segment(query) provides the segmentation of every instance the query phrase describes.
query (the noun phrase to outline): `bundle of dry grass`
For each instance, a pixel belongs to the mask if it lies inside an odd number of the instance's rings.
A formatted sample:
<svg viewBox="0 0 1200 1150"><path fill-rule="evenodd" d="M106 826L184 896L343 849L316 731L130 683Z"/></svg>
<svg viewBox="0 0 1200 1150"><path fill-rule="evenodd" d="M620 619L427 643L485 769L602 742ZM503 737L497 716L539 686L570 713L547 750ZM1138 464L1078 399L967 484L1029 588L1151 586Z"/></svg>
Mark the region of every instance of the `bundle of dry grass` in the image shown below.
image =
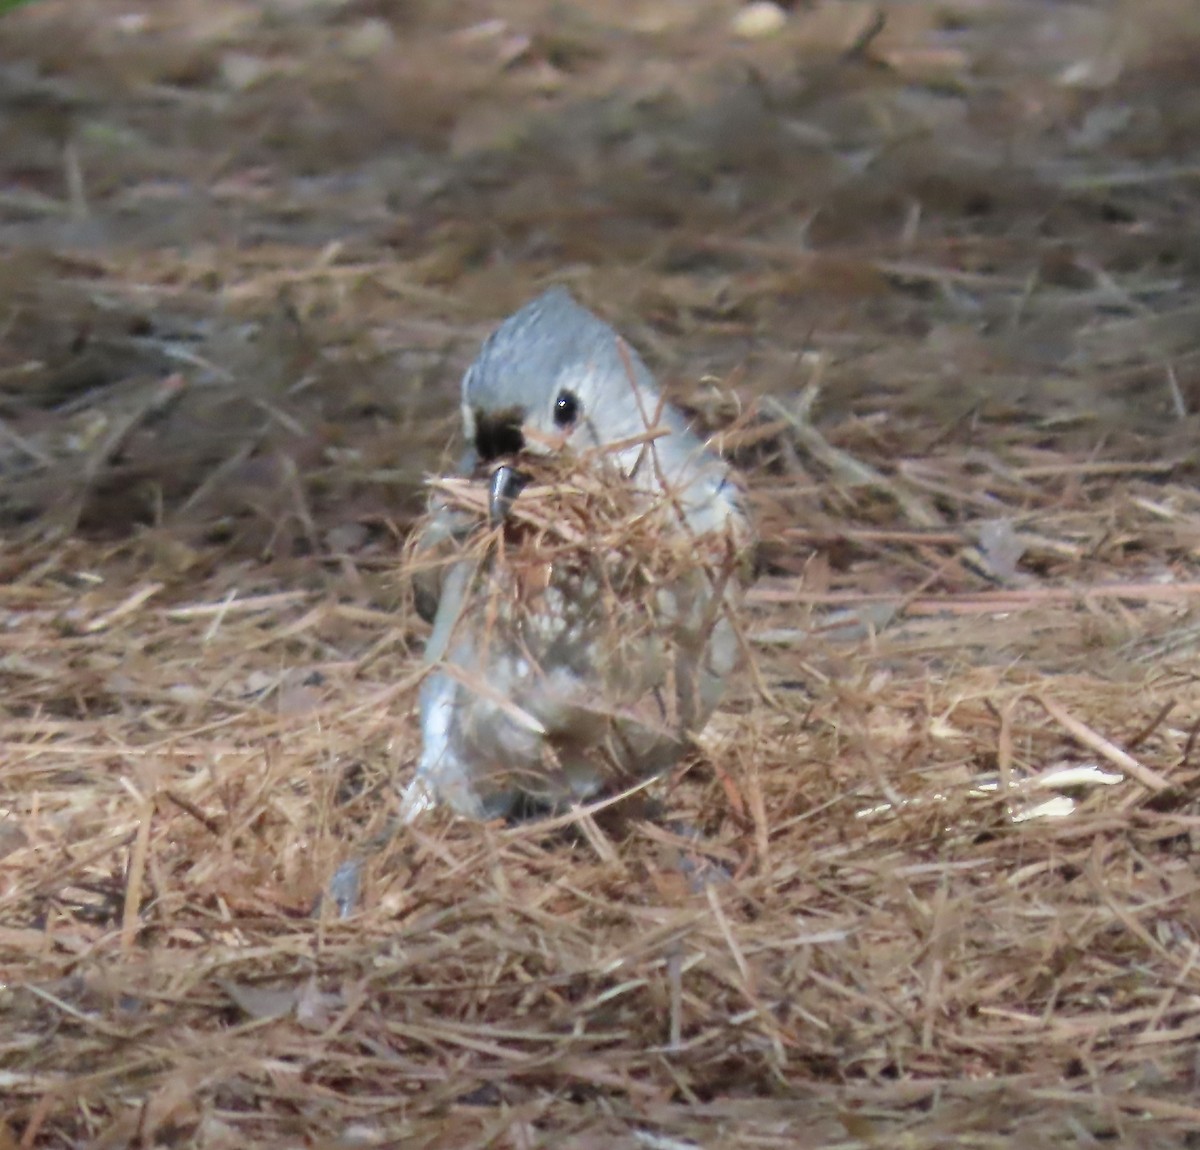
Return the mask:
<svg viewBox="0 0 1200 1150"><path fill-rule="evenodd" d="M423 758L422 776L442 792L449 777L458 788L462 762L500 803L513 791L541 802L592 797L598 786L633 785L672 764L707 719L734 665L740 629L736 616L751 565L749 528L739 515L712 529L696 527L695 491L686 491L661 472L655 448L658 428L639 438L575 452L520 456L520 474L507 462L495 467L490 482L476 478L436 480L430 515L415 533L409 557L426 571L424 596L446 595L427 652L435 674L447 674L467 691L453 707L455 734L447 735L439 719L426 726L427 739L446 740L458 749L434 751ZM490 809L471 792L450 802L463 814ZM496 494L516 476L520 495ZM502 733L512 722L519 730L513 743ZM429 563L449 569L439 579ZM506 508L496 523L497 498Z"/></svg>
<svg viewBox="0 0 1200 1150"><path fill-rule="evenodd" d="M430 485L439 499L431 514L440 515L443 507L460 521L463 545L453 557L488 562L519 608L534 609L538 593L547 589L552 572L576 572L597 582L608 611L656 618L655 597L660 590L690 580L698 571L710 576L718 598L731 580L736 587L747 582L753 567L749 534L733 522L729 531L703 534L691 530L678 493L667 482L642 483L624 473L614 457L639 441L628 441L563 456L531 456L520 463L525 484L499 527L489 521L489 490L486 478L435 478ZM645 470L654 470L651 448L645 455ZM659 432L644 437L648 447ZM419 548L421 526L413 534Z"/></svg>

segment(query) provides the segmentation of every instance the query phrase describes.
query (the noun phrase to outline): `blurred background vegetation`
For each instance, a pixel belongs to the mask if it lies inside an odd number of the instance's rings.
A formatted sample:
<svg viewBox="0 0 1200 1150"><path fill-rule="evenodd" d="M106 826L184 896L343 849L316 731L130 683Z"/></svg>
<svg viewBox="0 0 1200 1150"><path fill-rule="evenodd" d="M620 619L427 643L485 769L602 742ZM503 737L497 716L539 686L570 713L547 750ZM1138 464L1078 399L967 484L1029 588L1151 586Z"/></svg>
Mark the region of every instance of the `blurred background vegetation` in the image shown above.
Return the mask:
<svg viewBox="0 0 1200 1150"><path fill-rule="evenodd" d="M784 5L662 0L568 4L539 0L443 5L407 0L161 0L141 6L97 0L34 0L0 22L0 477L0 519L39 530L76 527L110 536L165 523L257 547L318 546L322 523L410 510L421 477L452 437L457 376L486 328L551 279L565 282L642 346L680 399L711 409L718 381L743 396L793 396L820 365L819 421L871 420L880 460L921 448L935 429L1031 423L1069 448L1127 440L1132 451L1189 453L1199 395L1196 306L1200 11L1191 1L835 0Z"/></svg>

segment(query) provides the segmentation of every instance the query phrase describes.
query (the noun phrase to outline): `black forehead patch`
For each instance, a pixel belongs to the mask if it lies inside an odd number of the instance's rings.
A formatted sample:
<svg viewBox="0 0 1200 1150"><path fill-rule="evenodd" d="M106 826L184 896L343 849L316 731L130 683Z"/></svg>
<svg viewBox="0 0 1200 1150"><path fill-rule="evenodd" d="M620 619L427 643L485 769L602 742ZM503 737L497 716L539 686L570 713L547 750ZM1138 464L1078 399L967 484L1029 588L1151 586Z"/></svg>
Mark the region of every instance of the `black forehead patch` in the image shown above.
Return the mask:
<svg viewBox="0 0 1200 1150"><path fill-rule="evenodd" d="M520 452L524 446L524 438L521 428L523 413L515 408L497 413L493 412L485 413L475 411L475 450L480 459L488 462Z"/></svg>

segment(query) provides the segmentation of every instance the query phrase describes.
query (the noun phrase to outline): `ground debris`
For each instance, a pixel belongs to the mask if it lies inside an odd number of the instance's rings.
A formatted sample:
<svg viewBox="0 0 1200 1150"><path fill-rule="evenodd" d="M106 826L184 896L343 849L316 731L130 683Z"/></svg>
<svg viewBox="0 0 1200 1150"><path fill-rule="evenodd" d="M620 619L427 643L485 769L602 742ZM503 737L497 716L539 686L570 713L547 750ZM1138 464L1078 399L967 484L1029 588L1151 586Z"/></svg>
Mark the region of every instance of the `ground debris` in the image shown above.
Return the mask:
<svg viewBox="0 0 1200 1150"><path fill-rule="evenodd" d="M1200 396L1194 220L1200 217L1200 19L1191 0L1092 5L1019 0L780 4L770 35L736 36L736 4L663 0L483 4L35 0L0 20L0 96L0 979L2 1145L327 1145L641 1147L756 1145L1177 1146L1200 1127L1194 1080L1200 978L1194 850L1200 729L1200 510L1194 448ZM745 473L763 547L743 621L755 664L664 792L668 819L631 825L619 840L431 819L397 834L394 819L418 749L414 704L426 627L409 608L406 541L456 431L459 375L487 330L552 280L565 283L641 348L670 395ZM697 849L732 877L699 893L679 876L674 817L704 830ZM353 856L357 912L346 921L320 892Z"/></svg>

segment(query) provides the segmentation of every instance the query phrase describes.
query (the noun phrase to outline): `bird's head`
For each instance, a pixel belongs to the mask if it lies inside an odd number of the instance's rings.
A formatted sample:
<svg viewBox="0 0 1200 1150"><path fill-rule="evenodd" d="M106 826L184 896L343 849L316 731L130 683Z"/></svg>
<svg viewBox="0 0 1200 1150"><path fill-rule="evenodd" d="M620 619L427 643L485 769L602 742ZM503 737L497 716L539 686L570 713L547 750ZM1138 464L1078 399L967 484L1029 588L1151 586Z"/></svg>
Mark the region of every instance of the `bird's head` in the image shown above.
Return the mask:
<svg viewBox="0 0 1200 1150"><path fill-rule="evenodd" d="M552 288L507 319L485 342L462 382L462 409L465 436L482 464L492 465L491 509L493 521L500 521L523 484L520 460L594 448L605 448L644 436L648 429L674 431L679 420L673 411L664 410L653 378L639 356L606 323L576 303L564 288ZM615 462L632 466L641 450L636 444L625 451L614 451Z"/></svg>

